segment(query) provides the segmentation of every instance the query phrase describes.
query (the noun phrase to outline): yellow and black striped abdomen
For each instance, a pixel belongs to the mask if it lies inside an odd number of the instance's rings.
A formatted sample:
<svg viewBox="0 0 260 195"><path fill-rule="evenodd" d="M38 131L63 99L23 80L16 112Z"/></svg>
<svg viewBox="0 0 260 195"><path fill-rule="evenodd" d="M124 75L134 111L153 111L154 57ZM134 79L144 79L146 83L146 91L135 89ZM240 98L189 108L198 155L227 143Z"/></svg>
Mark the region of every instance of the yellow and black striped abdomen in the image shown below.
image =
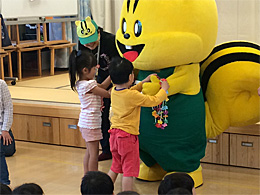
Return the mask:
<svg viewBox="0 0 260 195"><path fill-rule="evenodd" d="M245 62L251 62L260 64L260 46L255 43L242 41L231 41L233 42L229 42L221 44L215 47L208 57L203 61L200 63L201 67L201 80L203 93L205 94L207 87L208 82L212 74L216 71L221 67L227 65L231 63L244 61Z"/></svg>
<svg viewBox="0 0 260 195"><path fill-rule="evenodd" d="M205 100L206 112L207 116L206 121L207 136L210 137L218 135L230 126L239 126L251 124L259 121L259 103L260 98L257 93L257 89L260 85L260 46L255 43L243 41L233 41L218 45L204 61L200 63L201 67L201 85Z"/></svg>

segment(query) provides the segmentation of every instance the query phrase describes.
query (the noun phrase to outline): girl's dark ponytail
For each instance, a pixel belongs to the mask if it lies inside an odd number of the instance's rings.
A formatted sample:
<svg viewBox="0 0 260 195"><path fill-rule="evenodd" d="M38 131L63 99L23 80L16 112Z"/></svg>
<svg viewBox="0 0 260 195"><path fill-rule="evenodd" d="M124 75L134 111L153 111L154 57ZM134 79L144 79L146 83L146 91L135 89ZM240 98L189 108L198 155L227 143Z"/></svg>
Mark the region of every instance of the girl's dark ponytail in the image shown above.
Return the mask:
<svg viewBox="0 0 260 195"><path fill-rule="evenodd" d="M76 86L77 76L80 78L78 79L80 79L82 72L83 69L86 68L90 71L93 66L94 68L97 64L97 61L95 57L91 52L86 50L84 51L78 50L80 51L73 50L70 55L69 60L69 73L71 89L76 92L77 92Z"/></svg>
<svg viewBox="0 0 260 195"><path fill-rule="evenodd" d="M69 60L69 73L70 81L71 89L74 91L76 91L76 86L75 88L76 80L76 72L77 66L76 68L77 62L76 64L77 51L75 50L73 50L70 55Z"/></svg>

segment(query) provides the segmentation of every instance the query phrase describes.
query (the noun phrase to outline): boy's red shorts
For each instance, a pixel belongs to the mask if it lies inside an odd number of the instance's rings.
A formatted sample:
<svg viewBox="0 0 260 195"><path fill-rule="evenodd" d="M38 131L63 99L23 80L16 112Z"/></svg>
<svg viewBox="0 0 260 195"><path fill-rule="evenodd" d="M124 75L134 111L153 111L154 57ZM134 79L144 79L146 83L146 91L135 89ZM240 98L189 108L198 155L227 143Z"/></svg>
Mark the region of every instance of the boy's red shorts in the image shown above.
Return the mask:
<svg viewBox="0 0 260 195"><path fill-rule="evenodd" d="M138 177L139 171L140 162L139 155L139 142L138 137L139 136L130 134L122 130L118 129L111 129L109 130L110 136L110 148L112 155L112 163L111 170L116 173L123 173L123 176L128 177Z"/></svg>

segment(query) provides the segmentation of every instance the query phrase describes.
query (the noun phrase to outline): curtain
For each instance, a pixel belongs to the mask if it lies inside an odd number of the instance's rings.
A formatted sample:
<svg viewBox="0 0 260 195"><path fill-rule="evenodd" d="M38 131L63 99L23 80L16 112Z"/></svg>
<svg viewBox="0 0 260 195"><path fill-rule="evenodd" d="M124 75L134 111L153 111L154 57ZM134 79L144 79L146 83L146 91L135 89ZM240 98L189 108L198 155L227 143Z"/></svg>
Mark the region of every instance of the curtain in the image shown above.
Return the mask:
<svg viewBox="0 0 260 195"><path fill-rule="evenodd" d="M93 19L97 24L99 26L103 28L104 30L113 34L115 34L119 27L119 22L123 0L90 0L91 14L92 12Z"/></svg>
<svg viewBox="0 0 260 195"><path fill-rule="evenodd" d="M260 44L260 0L216 0L217 5L218 9L219 22L218 27L218 33L217 44L222 43L227 41L238 40L243 40L255 42Z"/></svg>
<svg viewBox="0 0 260 195"><path fill-rule="evenodd" d="M68 68L69 58L69 53L68 49L64 48L66 49L61 49L55 50L55 67L58 68ZM62 38L62 30L61 23L49 23L49 40L61 40ZM78 43L78 38L77 36L75 22L66 22L66 36L67 40L74 43ZM91 16L90 5L90 0L80 0L79 3L79 19L82 20L87 16Z"/></svg>

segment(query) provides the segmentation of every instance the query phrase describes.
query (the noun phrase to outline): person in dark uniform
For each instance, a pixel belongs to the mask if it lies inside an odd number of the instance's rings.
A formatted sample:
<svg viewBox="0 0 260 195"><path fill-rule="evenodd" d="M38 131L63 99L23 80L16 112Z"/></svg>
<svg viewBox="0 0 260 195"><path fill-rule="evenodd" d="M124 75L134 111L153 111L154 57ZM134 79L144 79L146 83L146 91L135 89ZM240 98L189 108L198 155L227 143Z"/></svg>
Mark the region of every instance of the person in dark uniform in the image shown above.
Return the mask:
<svg viewBox="0 0 260 195"><path fill-rule="evenodd" d="M88 17L84 20L80 21L76 21L77 29L77 34L79 38L79 45L78 50L87 50L93 53L97 57L97 61L100 66L98 70L97 81L98 83L102 83L109 75L108 68L112 58L119 55L115 43L115 35L104 31L102 28L98 27L96 23ZM98 160L100 161L105 160L113 158L110 151L109 140L109 135L108 131L110 128L109 114L110 106L111 102L109 98L104 98L104 108L102 114L102 123L101 127L103 135L103 139L100 141L102 148L102 152L99 156ZM108 89L111 88L111 84Z"/></svg>

